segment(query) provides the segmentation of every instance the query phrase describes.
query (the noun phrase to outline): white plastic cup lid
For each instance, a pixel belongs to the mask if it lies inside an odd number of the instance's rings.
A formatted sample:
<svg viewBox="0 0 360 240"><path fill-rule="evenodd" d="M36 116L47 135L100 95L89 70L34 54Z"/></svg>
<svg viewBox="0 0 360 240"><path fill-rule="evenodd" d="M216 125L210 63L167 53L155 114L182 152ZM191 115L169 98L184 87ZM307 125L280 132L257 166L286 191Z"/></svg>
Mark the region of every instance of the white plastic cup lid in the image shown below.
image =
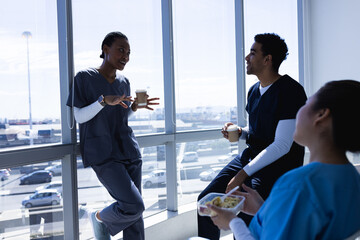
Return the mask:
<svg viewBox="0 0 360 240"><path fill-rule="evenodd" d="M236 125L230 125L227 129L227 131L237 131L238 130L238 126Z"/></svg>
<svg viewBox="0 0 360 240"><path fill-rule="evenodd" d="M139 89L134 92L137 93L148 92L144 89Z"/></svg>

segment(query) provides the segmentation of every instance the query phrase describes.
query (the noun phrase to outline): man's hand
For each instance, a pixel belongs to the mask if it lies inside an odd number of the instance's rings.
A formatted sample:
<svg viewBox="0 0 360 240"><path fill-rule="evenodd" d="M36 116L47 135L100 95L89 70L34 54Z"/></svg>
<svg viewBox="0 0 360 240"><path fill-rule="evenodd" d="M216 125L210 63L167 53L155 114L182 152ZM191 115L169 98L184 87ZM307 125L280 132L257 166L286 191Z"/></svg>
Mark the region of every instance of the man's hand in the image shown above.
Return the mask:
<svg viewBox="0 0 360 240"><path fill-rule="evenodd" d="M220 208L214 205L209 204L209 205L206 206L216 213L216 215L211 217L212 220L215 225L218 226L219 229L228 230L230 229L229 224L231 220L237 217L234 213L228 210Z"/></svg>
<svg viewBox="0 0 360 240"><path fill-rule="evenodd" d="M229 182L226 189L226 193L237 186L239 186L240 187L248 176L244 170L240 170Z"/></svg>
<svg viewBox="0 0 360 240"><path fill-rule="evenodd" d="M227 123L226 123L222 129L222 131L221 131L223 135L224 138L228 139L228 134L227 129L230 125L234 125L233 123L229 122ZM242 130L239 126L239 136L241 136Z"/></svg>

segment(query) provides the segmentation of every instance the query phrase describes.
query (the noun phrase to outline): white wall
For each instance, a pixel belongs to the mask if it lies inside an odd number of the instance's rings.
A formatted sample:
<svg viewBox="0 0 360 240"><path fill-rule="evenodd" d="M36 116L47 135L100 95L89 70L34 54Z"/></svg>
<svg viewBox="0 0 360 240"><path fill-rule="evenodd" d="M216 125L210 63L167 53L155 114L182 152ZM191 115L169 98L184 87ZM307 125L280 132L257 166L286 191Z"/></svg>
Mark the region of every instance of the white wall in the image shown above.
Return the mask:
<svg viewBox="0 0 360 240"><path fill-rule="evenodd" d="M305 65L305 87L309 96L315 92L326 82L331 80L352 79L360 81L360 0L303 0L304 8Z"/></svg>

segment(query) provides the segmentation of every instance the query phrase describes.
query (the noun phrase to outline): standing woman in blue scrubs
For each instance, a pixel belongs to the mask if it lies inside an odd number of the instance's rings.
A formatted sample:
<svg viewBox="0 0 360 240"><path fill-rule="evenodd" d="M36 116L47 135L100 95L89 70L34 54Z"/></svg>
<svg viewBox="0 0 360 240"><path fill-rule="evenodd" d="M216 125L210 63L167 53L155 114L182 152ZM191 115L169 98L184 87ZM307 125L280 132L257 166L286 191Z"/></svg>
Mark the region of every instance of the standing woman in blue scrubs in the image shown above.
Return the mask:
<svg viewBox="0 0 360 240"><path fill-rule="evenodd" d="M142 161L139 146L132 130L128 125L128 117L139 108L136 99L132 100L129 80L116 70L123 70L130 58L130 45L127 37L120 32L112 32L107 34L101 45L102 52L100 56L104 60L99 68L90 68L81 71L75 76L73 88L69 95L67 105L74 108L74 114L80 128L80 148L84 167L92 166L100 181L116 201L102 210L89 213L95 237L102 240L108 239L123 230L123 240L144 240L144 225L142 216L144 205L141 194L141 173ZM160 98L148 98L145 108L153 110L149 105L158 105L155 101Z"/></svg>

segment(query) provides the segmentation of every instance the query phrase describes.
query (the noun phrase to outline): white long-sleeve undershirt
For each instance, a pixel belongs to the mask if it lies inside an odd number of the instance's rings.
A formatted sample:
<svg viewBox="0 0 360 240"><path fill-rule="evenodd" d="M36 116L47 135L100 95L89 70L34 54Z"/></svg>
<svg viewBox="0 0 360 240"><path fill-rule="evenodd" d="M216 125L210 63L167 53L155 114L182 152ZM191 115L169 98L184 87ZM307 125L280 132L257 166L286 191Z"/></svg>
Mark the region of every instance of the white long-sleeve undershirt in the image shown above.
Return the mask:
<svg viewBox="0 0 360 240"><path fill-rule="evenodd" d="M75 119L79 124L84 123L90 120L100 112L104 106L103 106L97 101L95 101L95 102L85 107L81 108L74 107L74 115ZM132 113L133 113L132 109L130 108L128 115L129 118Z"/></svg>
<svg viewBox="0 0 360 240"><path fill-rule="evenodd" d="M280 120L278 123L275 134L275 138L273 142L266 148L262 151L242 169L250 176L259 170L272 163L284 155L288 153L293 143L293 135L295 130L295 126L296 120L294 119L288 119L284 120Z"/></svg>
<svg viewBox="0 0 360 240"><path fill-rule="evenodd" d="M249 229L246 225L244 221L240 218L236 217L237 218L232 219L229 224L230 228L233 233L236 240L255 240Z"/></svg>

